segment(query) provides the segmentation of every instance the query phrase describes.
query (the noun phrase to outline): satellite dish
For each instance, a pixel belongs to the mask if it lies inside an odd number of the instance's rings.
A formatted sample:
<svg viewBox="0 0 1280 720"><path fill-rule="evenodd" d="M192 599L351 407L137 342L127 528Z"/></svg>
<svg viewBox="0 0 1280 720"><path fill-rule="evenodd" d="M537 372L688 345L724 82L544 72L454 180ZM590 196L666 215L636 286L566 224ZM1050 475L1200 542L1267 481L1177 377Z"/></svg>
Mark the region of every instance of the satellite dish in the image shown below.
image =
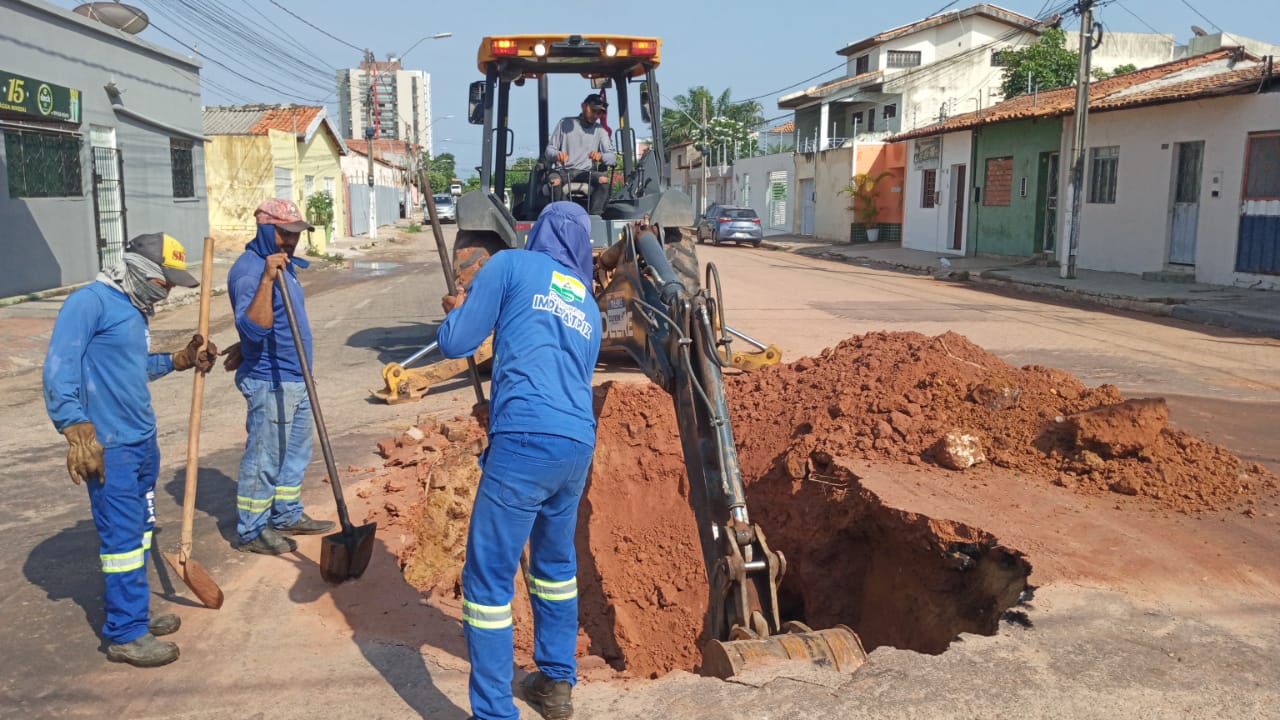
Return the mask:
<svg viewBox="0 0 1280 720"><path fill-rule="evenodd" d="M1197 25L1191 26L1191 30L1195 36L1200 37L1204 37L1208 35L1207 31Z"/></svg>
<svg viewBox="0 0 1280 720"><path fill-rule="evenodd" d="M73 12L102 23L130 34L137 34L147 27L149 23L149 17L143 11L135 7L117 2L89 2L74 8Z"/></svg>

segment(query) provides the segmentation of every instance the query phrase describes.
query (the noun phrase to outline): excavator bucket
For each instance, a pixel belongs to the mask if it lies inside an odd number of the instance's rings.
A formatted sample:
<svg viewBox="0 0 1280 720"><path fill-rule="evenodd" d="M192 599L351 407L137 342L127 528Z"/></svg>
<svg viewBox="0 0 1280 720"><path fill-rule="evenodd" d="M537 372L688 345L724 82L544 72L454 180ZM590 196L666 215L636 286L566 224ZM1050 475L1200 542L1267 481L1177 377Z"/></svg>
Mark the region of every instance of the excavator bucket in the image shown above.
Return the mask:
<svg viewBox="0 0 1280 720"><path fill-rule="evenodd" d="M851 629L840 624L833 628L815 631L798 622L786 623L783 633L760 639L747 638L724 641L712 640L703 649L701 670L704 675L725 679L741 674L748 670L780 662L806 662L818 667L850 673L865 663L867 654L858 637Z"/></svg>

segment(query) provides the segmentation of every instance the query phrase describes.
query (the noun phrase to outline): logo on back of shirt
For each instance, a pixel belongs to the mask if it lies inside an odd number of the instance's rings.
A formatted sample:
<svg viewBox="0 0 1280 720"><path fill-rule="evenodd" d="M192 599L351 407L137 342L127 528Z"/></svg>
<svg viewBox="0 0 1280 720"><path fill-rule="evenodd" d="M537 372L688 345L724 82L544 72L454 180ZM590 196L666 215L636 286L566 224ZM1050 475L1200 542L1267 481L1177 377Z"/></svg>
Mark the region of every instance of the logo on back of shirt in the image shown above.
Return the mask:
<svg viewBox="0 0 1280 720"><path fill-rule="evenodd" d="M560 318L564 325L579 332L586 338L590 339L592 328L584 311L568 303L585 301L586 289L584 283L571 276L553 270L548 293L533 295L532 309L551 312Z"/></svg>
<svg viewBox="0 0 1280 720"><path fill-rule="evenodd" d="M585 285L574 277L553 270L550 290L566 302L581 302L585 300L586 294Z"/></svg>

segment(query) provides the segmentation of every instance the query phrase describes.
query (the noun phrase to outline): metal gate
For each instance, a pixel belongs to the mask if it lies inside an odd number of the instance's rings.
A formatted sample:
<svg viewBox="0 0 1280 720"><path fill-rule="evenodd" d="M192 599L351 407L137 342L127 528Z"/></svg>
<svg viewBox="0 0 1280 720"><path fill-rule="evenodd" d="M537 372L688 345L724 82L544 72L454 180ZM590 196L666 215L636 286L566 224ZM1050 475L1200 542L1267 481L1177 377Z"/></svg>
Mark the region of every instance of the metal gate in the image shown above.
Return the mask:
<svg viewBox="0 0 1280 720"><path fill-rule="evenodd" d="M768 229L784 232L789 232L791 228L788 223L787 205L788 201L788 171L772 171L769 175L769 182L767 202Z"/></svg>
<svg viewBox="0 0 1280 720"><path fill-rule="evenodd" d="M125 190L124 185L122 152L119 148L94 146L92 150L93 156L93 183L95 223L97 230L97 244L100 261L100 269L121 261L127 230L127 209L124 203Z"/></svg>
<svg viewBox="0 0 1280 720"><path fill-rule="evenodd" d="M801 205L801 222L800 235L813 235L815 231L815 218L816 202L815 179L801 179L800 183Z"/></svg>
<svg viewBox="0 0 1280 720"><path fill-rule="evenodd" d="M1169 256L1169 264L1195 265L1199 202L1203 161L1204 141L1177 143L1175 177L1173 193L1172 220Z"/></svg>
<svg viewBox="0 0 1280 720"><path fill-rule="evenodd" d="M1280 275L1280 132L1250 133L1247 152L1235 270L1239 272Z"/></svg>

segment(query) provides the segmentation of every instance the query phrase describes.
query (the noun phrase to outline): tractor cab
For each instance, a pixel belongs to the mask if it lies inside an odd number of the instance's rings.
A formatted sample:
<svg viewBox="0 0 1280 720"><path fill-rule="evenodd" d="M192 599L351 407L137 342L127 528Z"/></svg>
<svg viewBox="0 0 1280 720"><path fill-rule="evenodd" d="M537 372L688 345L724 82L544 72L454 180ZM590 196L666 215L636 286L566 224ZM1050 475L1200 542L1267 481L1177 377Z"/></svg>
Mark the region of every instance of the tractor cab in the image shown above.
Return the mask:
<svg viewBox="0 0 1280 720"><path fill-rule="evenodd" d="M651 37L552 34L483 37L478 53L478 67L485 78L469 85L468 122L483 126L479 189L464 194L458 201L458 227L461 232L493 234L507 247L522 247L530 227L546 204L559 200L575 201L588 208L593 181L607 183L607 197L600 212L591 215L593 245L603 248L620 238L624 225L648 216L651 222L668 228L693 225L692 201L682 192L665 190L658 84L655 72L660 62L660 39ZM588 173L575 178L546 153L556 121L578 115L584 94L597 93L606 96L609 107L599 123L606 129L615 156L609 165L597 161ZM536 113L536 138L532 132L532 117Z"/></svg>

